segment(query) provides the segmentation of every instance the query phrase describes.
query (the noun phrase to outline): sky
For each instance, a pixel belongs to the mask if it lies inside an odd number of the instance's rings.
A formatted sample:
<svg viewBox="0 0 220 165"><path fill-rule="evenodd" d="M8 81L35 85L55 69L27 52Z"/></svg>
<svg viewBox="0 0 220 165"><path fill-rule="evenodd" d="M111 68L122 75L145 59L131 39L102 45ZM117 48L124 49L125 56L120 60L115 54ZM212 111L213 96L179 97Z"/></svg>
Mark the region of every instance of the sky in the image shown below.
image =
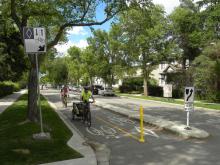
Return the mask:
<svg viewBox="0 0 220 165"><path fill-rule="evenodd" d="M85 48L88 44L86 39L92 35L90 30L89 27L74 27L67 31L68 32L67 39L68 37L68 41L67 42L63 44L59 44L55 46L59 54L64 55L62 54L66 54L67 50L72 46L76 46L81 48ZM167 14L170 14L173 10L173 9L179 5L179 0L153 0L154 3L157 4L163 5ZM110 29L111 21L109 21L99 26L93 26L93 28L98 29L98 28L104 30L108 31ZM104 14L101 12L103 7L104 6L99 6L97 9L96 13L98 13L97 15L97 19L99 20L103 18L104 18Z"/></svg>

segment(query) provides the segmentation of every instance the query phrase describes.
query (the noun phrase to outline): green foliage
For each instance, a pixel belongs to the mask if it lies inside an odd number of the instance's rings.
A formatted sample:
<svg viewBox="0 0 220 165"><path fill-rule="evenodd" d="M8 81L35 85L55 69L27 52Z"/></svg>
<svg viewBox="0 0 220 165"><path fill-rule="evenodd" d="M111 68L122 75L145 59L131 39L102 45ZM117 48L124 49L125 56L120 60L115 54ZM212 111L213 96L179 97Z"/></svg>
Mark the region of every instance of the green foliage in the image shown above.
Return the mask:
<svg viewBox="0 0 220 165"><path fill-rule="evenodd" d="M143 78L141 77L130 77L132 78L127 78L123 79L123 83L122 84L119 88L119 91L122 93L142 93L143 89ZM157 86L157 83L155 79L151 78L150 80L149 78L148 85L149 95L154 96L162 96L163 92L162 88Z"/></svg>
<svg viewBox="0 0 220 165"><path fill-rule="evenodd" d="M82 77L83 73L82 68L83 70L82 65L82 50L81 52L80 48L73 46L74 47L70 47L67 52L68 52L68 57L66 58L66 62L68 69L69 72L68 77L69 75L68 80L71 82L75 84L79 85L80 78Z"/></svg>
<svg viewBox="0 0 220 165"><path fill-rule="evenodd" d="M160 6L152 5L146 8L142 7L137 3L134 3L129 10L120 15L119 22L120 26L122 29L126 52L133 64L133 66L138 66L142 69L143 77L144 81L147 82L150 76L151 71L155 68L155 66L163 60L168 59L169 55L172 54L171 51L172 47L167 36L168 32L168 23L166 18L165 18L163 9ZM144 87L144 94L147 95L147 83Z"/></svg>
<svg viewBox="0 0 220 165"><path fill-rule="evenodd" d="M17 83L15 83L11 81L2 81L4 82L0 82L0 97L2 97L13 93L14 92L19 90L20 88L19 84Z"/></svg>
<svg viewBox="0 0 220 165"><path fill-rule="evenodd" d="M4 18L0 16L0 65L0 71L1 69L0 76L0 81L4 81L8 80L17 81L21 78L22 74L26 71L28 67L28 63L27 56L24 54L22 46L20 43L21 41L19 37L19 33L16 30L12 24L12 23L8 18ZM10 22L11 24L8 23Z"/></svg>
<svg viewBox="0 0 220 165"><path fill-rule="evenodd" d="M196 4L195 5L192 1L184 0L181 3L180 7L178 7L173 11L169 17L172 23L170 29L172 32L172 36L178 45L182 50L181 56L181 61L184 69L186 66L186 59L189 59L190 63L201 53L201 49L203 46L206 39L205 37L202 22L203 24L203 20L200 16L199 9Z"/></svg>
<svg viewBox="0 0 220 165"><path fill-rule="evenodd" d="M57 58L57 60L56 58L50 66L49 65L48 72L48 77L51 82L57 85L60 84L66 84L68 81L68 70L67 65L65 61L65 59L61 58Z"/></svg>
<svg viewBox="0 0 220 165"><path fill-rule="evenodd" d="M26 165L31 164L41 164L51 162L64 160L78 158L83 156L68 146L67 145L67 141L71 138L72 134L71 132L62 121L49 105L45 99L41 98L42 100L41 104L42 108L43 117L44 125L44 129L46 132L50 132L52 139L50 140L38 141L33 139L32 135L40 132L40 126L38 123L27 121L25 121L27 112L27 95L23 95L18 101L3 112L0 116L0 142L1 148L0 153L1 157L0 158L1 164L5 164L9 165L18 164ZM27 154L17 151L18 149L30 151Z"/></svg>
<svg viewBox="0 0 220 165"><path fill-rule="evenodd" d="M123 47L124 45L122 39L121 41L122 34L122 30L117 24L113 24L109 32L104 31L100 30L94 30L93 33L93 37L90 37L88 40L90 53L92 53L94 57L92 58L103 62L98 64L94 65L96 75L102 78L105 82L111 86L115 81L115 79L120 77L123 75L123 71L126 66L128 66L128 64L125 60L124 52Z"/></svg>
<svg viewBox="0 0 220 165"><path fill-rule="evenodd" d="M193 69L195 86L200 90L200 97L204 99L208 99L208 100L220 102L219 94L220 88L220 52L220 43L219 42L207 47L203 52L203 54L196 58L194 62L193 63L194 67Z"/></svg>

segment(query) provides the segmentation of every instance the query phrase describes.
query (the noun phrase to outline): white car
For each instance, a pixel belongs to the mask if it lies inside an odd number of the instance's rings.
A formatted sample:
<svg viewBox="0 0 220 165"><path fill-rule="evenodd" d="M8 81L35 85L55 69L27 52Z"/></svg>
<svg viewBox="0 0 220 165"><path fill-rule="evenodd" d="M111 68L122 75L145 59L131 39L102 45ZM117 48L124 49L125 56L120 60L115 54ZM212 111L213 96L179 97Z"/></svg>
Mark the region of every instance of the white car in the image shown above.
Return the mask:
<svg viewBox="0 0 220 165"><path fill-rule="evenodd" d="M107 87L103 87L105 88L101 89L98 91L99 95L108 96L106 95L114 96L115 95L112 89L113 88Z"/></svg>

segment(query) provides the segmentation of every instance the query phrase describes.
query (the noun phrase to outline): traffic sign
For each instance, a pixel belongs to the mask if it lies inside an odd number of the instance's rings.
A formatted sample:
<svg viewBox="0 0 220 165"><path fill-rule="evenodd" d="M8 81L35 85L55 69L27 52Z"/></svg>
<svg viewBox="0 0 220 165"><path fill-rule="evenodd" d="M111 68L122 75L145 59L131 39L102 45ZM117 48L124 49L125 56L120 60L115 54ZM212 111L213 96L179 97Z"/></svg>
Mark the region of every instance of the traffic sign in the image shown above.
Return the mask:
<svg viewBox="0 0 220 165"><path fill-rule="evenodd" d="M185 108L184 106L185 110L186 111L194 111L194 107L193 102L187 102L189 103L185 103Z"/></svg>
<svg viewBox="0 0 220 165"><path fill-rule="evenodd" d="M185 103L192 103L194 100L194 94L195 92L194 87L185 87L185 95L184 93L185 97Z"/></svg>
<svg viewBox="0 0 220 165"><path fill-rule="evenodd" d="M23 35L25 48L25 52L28 53L41 53L46 52L46 35L45 28L40 27L36 28L23 27Z"/></svg>

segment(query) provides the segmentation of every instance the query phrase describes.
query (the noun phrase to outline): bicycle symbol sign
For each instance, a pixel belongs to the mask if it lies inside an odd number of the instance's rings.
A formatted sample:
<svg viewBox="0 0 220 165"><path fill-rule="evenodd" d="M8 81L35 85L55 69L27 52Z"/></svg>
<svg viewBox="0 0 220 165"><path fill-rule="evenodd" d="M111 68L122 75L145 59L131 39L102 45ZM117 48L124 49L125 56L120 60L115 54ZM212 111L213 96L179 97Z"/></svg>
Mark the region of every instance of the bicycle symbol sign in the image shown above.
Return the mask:
<svg viewBox="0 0 220 165"><path fill-rule="evenodd" d="M26 53L39 53L46 52L46 35L45 28L32 28L24 27L23 30L23 36L24 40L25 48Z"/></svg>

